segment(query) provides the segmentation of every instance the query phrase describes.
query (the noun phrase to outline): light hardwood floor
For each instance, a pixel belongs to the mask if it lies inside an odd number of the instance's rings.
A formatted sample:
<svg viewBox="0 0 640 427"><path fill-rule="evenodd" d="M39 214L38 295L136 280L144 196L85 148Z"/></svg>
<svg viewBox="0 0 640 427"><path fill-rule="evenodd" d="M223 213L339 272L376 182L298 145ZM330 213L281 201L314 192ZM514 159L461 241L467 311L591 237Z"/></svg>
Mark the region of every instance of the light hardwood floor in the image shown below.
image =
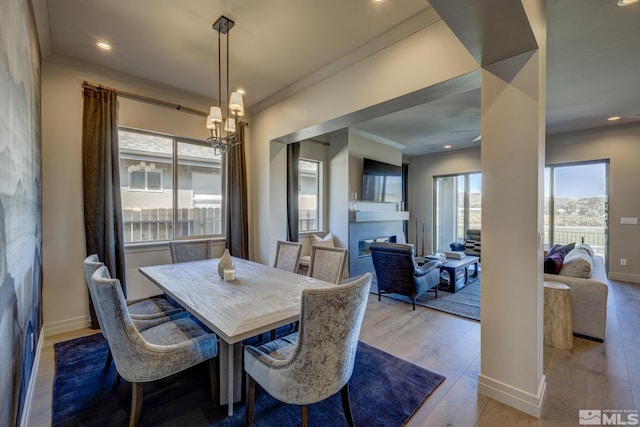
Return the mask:
<svg viewBox="0 0 640 427"><path fill-rule="evenodd" d="M410 305L387 298L378 303L376 295L370 297L361 334L361 340L396 356L446 376L446 380L425 402L408 423L408 427L425 426L578 426L578 409L593 409L640 410L640 285L610 281L607 334L604 344L578 338L574 338L574 349L570 351L544 348L544 369L547 380L547 395L541 419L536 419L477 393L477 378L480 368L480 324L421 307L412 312ZM52 386L54 373L53 343L96 332L87 329L45 338L38 373L30 426L50 426Z"/></svg>

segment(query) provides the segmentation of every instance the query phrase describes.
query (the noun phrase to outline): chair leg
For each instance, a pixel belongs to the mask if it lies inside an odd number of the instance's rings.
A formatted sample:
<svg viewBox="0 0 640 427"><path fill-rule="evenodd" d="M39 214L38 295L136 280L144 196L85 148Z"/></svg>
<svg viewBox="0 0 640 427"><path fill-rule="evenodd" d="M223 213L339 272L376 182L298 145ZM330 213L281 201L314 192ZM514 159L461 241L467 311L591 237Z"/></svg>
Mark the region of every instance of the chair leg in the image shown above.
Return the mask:
<svg viewBox="0 0 640 427"><path fill-rule="evenodd" d="M274 329L273 328L270 332L270 340L273 341L276 339L276 330Z"/></svg>
<svg viewBox="0 0 640 427"><path fill-rule="evenodd" d="M218 356L209 360L210 385L211 389L211 396L214 407L219 407L219 400L218 371Z"/></svg>
<svg viewBox="0 0 640 427"><path fill-rule="evenodd" d="M308 421L308 409L307 405L302 405L301 408L301 427L307 427Z"/></svg>
<svg viewBox="0 0 640 427"><path fill-rule="evenodd" d="M110 348L109 347L107 356L103 370L106 371L108 370L113 360L112 355Z"/></svg>
<svg viewBox="0 0 640 427"><path fill-rule="evenodd" d="M415 301L415 297L412 297L413 309L414 312L416 308Z"/></svg>
<svg viewBox="0 0 640 427"><path fill-rule="evenodd" d="M128 394L129 393L130 383L127 381L125 381L123 379L123 383L120 394L120 405L124 405Z"/></svg>
<svg viewBox="0 0 640 427"><path fill-rule="evenodd" d="M349 387L347 382L341 390L341 397L343 409L348 423L349 427L354 427L354 423L350 405Z"/></svg>
<svg viewBox="0 0 640 427"><path fill-rule="evenodd" d="M255 390L255 380L247 373L248 385L246 411L246 417L245 426L251 426L254 421L254 412Z"/></svg>
<svg viewBox="0 0 640 427"><path fill-rule="evenodd" d="M378 290L378 301L381 301L381 293L379 289Z"/></svg>
<svg viewBox="0 0 640 427"><path fill-rule="evenodd" d="M129 427L137 427L139 423L140 419L142 405L143 395L143 383L133 383L132 392L132 400L130 414L130 418Z"/></svg>

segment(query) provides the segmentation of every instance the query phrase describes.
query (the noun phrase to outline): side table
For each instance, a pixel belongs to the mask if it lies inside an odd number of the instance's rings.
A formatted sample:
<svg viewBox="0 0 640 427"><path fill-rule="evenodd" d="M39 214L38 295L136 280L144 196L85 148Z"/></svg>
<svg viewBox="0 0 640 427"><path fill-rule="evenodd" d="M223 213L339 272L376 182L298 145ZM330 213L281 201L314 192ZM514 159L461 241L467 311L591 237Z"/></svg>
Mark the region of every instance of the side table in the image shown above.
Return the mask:
<svg viewBox="0 0 640 427"><path fill-rule="evenodd" d="M558 282L545 281L544 284L544 345L560 349L569 350L573 348L573 334L571 300L571 290L569 286Z"/></svg>

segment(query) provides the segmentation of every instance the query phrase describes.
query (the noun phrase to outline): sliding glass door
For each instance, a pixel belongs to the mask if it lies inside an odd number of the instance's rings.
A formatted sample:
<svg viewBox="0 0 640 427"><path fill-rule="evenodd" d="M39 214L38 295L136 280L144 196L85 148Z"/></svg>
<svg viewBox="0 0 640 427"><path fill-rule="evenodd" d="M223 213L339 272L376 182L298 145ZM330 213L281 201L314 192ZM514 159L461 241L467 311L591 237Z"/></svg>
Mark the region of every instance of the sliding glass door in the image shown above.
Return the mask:
<svg viewBox="0 0 640 427"><path fill-rule="evenodd" d="M545 250L557 243L587 243L593 247L595 253L606 258L607 253L608 229L608 161L556 165L548 166L545 170Z"/></svg>
<svg viewBox="0 0 640 427"><path fill-rule="evenodd" d="M438 177L434 177L434 252L441 252L450 250L450 244L454 242L464 242L466 229L481 229L481 173L472 173Z"/></svg>

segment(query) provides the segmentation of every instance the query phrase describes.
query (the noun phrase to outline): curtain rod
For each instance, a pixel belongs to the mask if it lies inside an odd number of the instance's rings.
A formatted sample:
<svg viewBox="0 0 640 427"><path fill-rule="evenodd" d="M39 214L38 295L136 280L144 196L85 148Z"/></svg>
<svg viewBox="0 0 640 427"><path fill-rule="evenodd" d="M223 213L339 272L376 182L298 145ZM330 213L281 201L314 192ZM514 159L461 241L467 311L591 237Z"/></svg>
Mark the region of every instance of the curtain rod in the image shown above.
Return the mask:
<svg viewBox="0 0 640 427"><path fill-rule="evenodd" d="M128 98L141 101L148 103L166 107L202 116L206 117L208 113L196 109L165 101L141 95L135 94L130 92L114 89L118 95ZM85 81L82 83L82 87L87 89L94 90L100 90L107 87L97 84L91 83Z"/></svg>

